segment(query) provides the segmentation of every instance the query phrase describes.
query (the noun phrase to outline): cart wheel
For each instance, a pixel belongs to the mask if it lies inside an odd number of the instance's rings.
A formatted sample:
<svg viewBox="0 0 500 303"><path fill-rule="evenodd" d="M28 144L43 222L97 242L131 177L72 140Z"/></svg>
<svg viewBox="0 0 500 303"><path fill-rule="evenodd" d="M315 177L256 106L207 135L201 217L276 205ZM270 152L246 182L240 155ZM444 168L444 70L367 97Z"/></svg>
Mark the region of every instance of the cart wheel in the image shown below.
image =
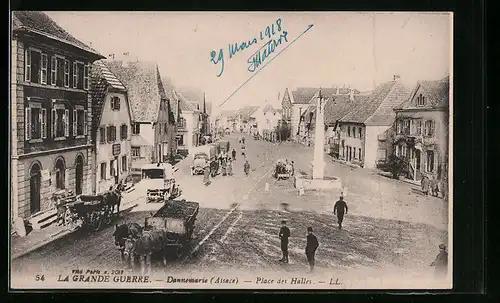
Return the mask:
<svg viewBox="0 0 500 303"><path fill-rule="evenodd" d="M111 223L112 219L112 214L110 209L107 209L104 213L104 222L107 226L108 225Z"/></svg>
<svg viewBox="0 0 500 303"><path fill-rule="evenodd" d="M72 218L72 214L69 208L67 208L63 216L64 218L64 225L68 225L73 221Z"/></svg>
<svg viewBox="0 0 500 303"><path fill-rule="evenodd" d="M103 217L101 214L95 213L91 215L91 227L93 231L98 231L101 227L103 219Z"/></svg>

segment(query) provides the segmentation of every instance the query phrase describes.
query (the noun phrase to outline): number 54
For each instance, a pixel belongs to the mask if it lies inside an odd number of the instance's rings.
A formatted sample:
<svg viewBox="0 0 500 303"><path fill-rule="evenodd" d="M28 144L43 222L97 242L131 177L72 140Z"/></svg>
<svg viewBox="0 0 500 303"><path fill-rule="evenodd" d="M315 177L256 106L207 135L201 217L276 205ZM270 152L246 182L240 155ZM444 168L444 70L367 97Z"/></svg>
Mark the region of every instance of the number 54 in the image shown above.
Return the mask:
<svg viewBox="0 0 500 303"><path fill-rule="evenodd" d="M45 279L44 275L36 275L35 280L36 281L44 281Z"/></svg>

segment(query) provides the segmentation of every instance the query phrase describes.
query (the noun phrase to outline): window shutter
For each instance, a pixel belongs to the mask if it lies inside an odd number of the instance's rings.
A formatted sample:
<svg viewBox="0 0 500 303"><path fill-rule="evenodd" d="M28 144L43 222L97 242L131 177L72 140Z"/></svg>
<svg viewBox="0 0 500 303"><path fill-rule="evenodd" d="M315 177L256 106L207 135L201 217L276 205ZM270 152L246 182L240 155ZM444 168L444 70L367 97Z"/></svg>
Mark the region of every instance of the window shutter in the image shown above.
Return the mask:
<svg viewBox="0 0 500 303"><path fill-rule="evenodd" d="M52 137L55 137L55 133L56 117L56 110L53 108L51 112L51 133Z"/></svg>
<svg viewBox="0 0 500 303"><path fill-rule="evenodd" d="M64 122L64 133L65 137L69 137L69 110L67 109L65 109L65 113L63 118Z"/></svg>
<svg viewBox="0 0 500 303"><path fill-rule="evenodd" d="M435 121L432 121L431 127L432 131L431 135L434 135L435 133L435 124L436 126Z"/></svg>
<svg viewBox="0 0 500 303"><path fill-rule="evenodd" d="M31 108L27 107L25 109L25 134L26 140L30 140L31 138Z"/></svg>
<svg viewBox="0 0 500 303"><path fill-rule="evenodd" d="M73 111L73 136L77 137L77 111L75 108Z"/></svg>
<svg viewBox="0 0 500 303"><path fill-rule="evenodd" d="M51 59L51 85L56 85L57 69L57 58L54 56L52 56Z"/></svg>
<svg viewBox="0 0 500 303"><path fill-rule="evenodd" d="M84 67L84 89L87 90L89 89L89 71L90 67L87 63Z"/></svg>
<svg viewBox="0 0 500 303"><path fill-rule="evenodd" d="M76 62L73 62L73 88L77 88L77 70L78 66Z"/></svg>
<svg viewBox="0 0 500 303"><path fill-rule="evenodd" d="M47 84L47 72L48 62L48 58L47 54L42 53L41 58L42 62L41 63L41 84Z"/></svg>
<svg viewBox="0 0 500 303"><path fill-rule="evenodd" d="M117 102L116 107L117 108L115 109L120 110L120 108L121 102L119 101L121 101L120 98L116 98L116 104Z"/></svg>
<svg viewBox="0 0 500 303"><path fill-rule="evenodd" d="M68 60L64 60L64 85L65 87L69 87L69 62Z"/></svg>
<svg viewBox="0 0 500 303"><path fill-rule="evenodd" d="M88 111L86 109L84 112L84 119L83 123L84 129L84 135L86 136L88 131L87 128L87 115Z"/></svg>
<svg viewBox="0 0 500 303"><path fill-rule="evenodd" d="M424 136L427 136L428 134L428 121L425 121L424 124Z"/></svg>
<svg viewBox="0 0 500 303"><path fill-rule="evenodd" d="M46 109L44 108L42 108L41 113L41 133L42 139L48 138L47 137L47 125L46 127L47 121L47 116Z"/></svg>
<svg viewBox="0 0 500 303"><path fill-rule="evenodd" d="M31 81L31 52L28 48L25 52L25 81Z"/></svg>

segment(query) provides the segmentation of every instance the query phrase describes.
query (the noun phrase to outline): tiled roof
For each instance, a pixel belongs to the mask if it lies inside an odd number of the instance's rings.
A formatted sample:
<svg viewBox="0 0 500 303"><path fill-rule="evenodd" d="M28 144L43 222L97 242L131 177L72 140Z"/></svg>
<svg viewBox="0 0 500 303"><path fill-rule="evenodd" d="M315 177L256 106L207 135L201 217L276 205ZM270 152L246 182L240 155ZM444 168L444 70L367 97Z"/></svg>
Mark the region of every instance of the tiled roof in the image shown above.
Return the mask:
<svg viewBox="0 0 500 303"><path fill-rule="evenodd" d="M248 120L259 108L259 106L245 106L237 111L234 115L236 116L240 116L241 114L241 119L244 120Z"/></svg>
<svg viewBox="0 0 500 303"><path fill-rule="evenodd" d="M435 81L418 81L416 86L413 90L409 98L395 109L404 109L417 108L416 103L416 93L419 92L425 94L426 98L425 102L426 102L425 106L432 107L444 107L448 106L449 100L449 76L442 79Z"/></svg>
<svg viewBox="0 0 500 303"><path fill-rule="evenodd" d="M222 110L218 115L219 118L226 117L230 118L234 117L237 111L238 110Z"/></svg>
<svg viewBox="0 0 500 303"><path fill-rule="evenodd" d="M12 11L12 27L13 31L27 30L67 44L93 54L99 57L100 60L106 58L100 54L95 50L80 41L67 32L46 14L38 11Z"/></svg>
<svg viewBox="0 0 500 303"><path fill-rule="evenodd" d="M356 95L352 96L354 100L351 100L349 95L337 95L331 100L325 104L325 125L333 125L339 120L350 112L354 108L368 101L368 96Z"/></svg>
<svg viewBox="0 0 500 303"><path fill-rule="evenodd" d="M204 99L204 95L203 91L193 87L181 87L176 90L179 92L189 101L192 102L197 102L200 104L200 108L202 107L203 99Z"/></svg>
<svg viewBox="0 0 500 303"><path fill-rule="evenodd" d="M295 104L308 104L314 95L319 89L320 88L311 88L301 87L296 89L296 90L291 92L292 98L292 103Z"/></svg>
<svg viewBox="0 0 500 303"><path fill-rule="evenodd" d="M368 100L357 106L350 112L339 120L343 122L347 122L362 123L366 125L391 125L395 116L393 109L409 97L410 91L407 87L396 81L391 81L378 86L368 97Z"/></svg>
<svg viewBox="0 0 500 303"><path fill-rule="evenodd" d="M122 61L106 61L103 62L116 77L127 89L129 102L134 120L138 122L155 122L158 116L160 101L162 99L168 99L161 80L160 74L156 63L140 61L134 62L129 62L125 66Z"/></svg>
<svg viewBox="0 0 500 303"><path fill-rule="evenodd" d="M182 94L178 92L177 91L177 95L179 98L179 104L181 111L197 111L197 108L193 107L192 102L188 101L188 99Z"/></svg>

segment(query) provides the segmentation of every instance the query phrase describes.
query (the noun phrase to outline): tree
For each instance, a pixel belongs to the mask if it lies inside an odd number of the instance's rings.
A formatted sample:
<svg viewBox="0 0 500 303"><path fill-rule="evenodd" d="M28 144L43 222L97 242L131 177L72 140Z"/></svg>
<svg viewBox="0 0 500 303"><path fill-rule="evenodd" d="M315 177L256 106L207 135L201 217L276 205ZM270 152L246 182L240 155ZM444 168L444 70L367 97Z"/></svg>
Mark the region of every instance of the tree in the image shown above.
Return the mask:
<svg viewBox="0 0 500 303"><path fill-rule="evenodd" d="M388 169L391 173L393 178L398 180L400 176L408 173L409 162L407 161L409 160L404 157L400 157L395 155L390 155L388 161Z"/></svg>

